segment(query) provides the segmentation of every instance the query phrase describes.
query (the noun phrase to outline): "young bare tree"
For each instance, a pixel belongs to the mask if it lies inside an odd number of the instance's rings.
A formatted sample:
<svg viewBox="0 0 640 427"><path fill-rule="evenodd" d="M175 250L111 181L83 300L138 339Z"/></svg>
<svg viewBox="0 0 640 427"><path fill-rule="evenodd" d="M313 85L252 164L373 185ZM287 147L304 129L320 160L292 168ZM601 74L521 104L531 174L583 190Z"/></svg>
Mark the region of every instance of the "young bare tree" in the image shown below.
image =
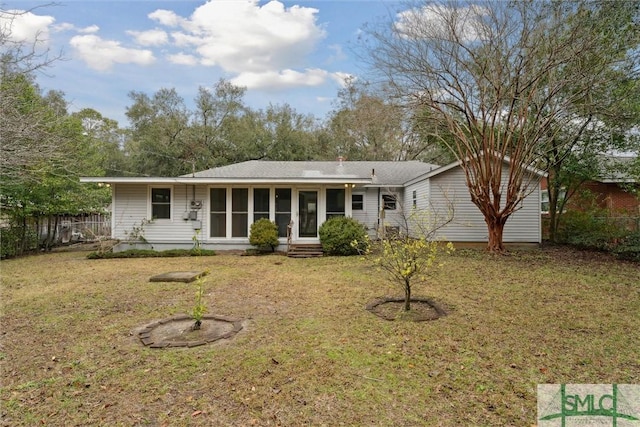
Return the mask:
<svg viewBox="0 0 640 427"><path fill-rule="evenodd" d="M424 208L403 206L400 199L396 199L398 214L393 221L383 223L373 252L369 252L371 248L367 245L366 252L374 254L369 259L378 268L385 273L390 281L399 285L404 293L404 312L411 310L412 292L416 283L425 282L428 275L441 266L440 258L446 253L453 251L453 245L449 242L445 243L439 233L450 223L454 220L455 203L447 198L447 202L442 206L430 205ZM383 230L388 226L395 228L397 232L387 233Z"/></svg>
<svg viewBox="0 0 640 427"><path fill-rule="evenodd" d="M403 100L426 109L435 129L447 129L452 138L443 141L462 163L471 199L484 216L488 229L488 250L495 252L505 251L502 237L505 222L519 208L524 197L537 186L538 175L530 172L560 130L567 130L576 118L576 106L586 104L616 57L601 55L602 37L595 27L583 24L604 3L586 0L566 2L529 1L498 1L470 4L466 2L422 2L397 15L393 25L368 29L367 53L375 69L380 72Z"/></svg>

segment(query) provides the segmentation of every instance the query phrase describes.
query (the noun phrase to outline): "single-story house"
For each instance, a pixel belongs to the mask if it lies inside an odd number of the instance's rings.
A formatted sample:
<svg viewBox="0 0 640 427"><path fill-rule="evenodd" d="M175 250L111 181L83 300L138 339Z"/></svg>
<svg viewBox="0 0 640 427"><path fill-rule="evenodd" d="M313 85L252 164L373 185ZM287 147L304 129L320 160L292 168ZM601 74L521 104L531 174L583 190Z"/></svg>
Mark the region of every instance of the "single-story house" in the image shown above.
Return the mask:
<svg viewBox="0 0 640 427"><path fill-rule="evenodd" d="M581 184L578 193L567 202L566 210L584 210L592 207L592 201L599 208L607 210L613 216L640 216L640 184L627 170L632 163L638 161L636 157L626 156L602 157L601 172L598 176ZM543 214L548 213L548 183L545 177L541 182L541 188L542 204L541 209ZM588 195L582 198L581 190L586 190ZM564 195L564 191L560 194Z"/></svg>
<svg viewBox="0 0 640 427"><path fill-rule="evenodd" d="M405 212L421 209L435 212L452 203L454 220L438 231L438 237L452 242L488 242L488 232L482 214L472 203L459 162L441 166L415 161L337 161L246 161L177 177L84 177L80 181L110 184L112 191L112 238L127 240L140 235L157 250L193 247L195 234L204 248L220 250L249 248L249 233L251 224L261 218L268 218L278 225L281 245L319 243L318 231L321 223L334 216L350 216L364 224L372 238L384 229L401 225ZM504 243L541 243L540 190L537 178L534 186L517 211L508 219L504 232Z"/></svg>

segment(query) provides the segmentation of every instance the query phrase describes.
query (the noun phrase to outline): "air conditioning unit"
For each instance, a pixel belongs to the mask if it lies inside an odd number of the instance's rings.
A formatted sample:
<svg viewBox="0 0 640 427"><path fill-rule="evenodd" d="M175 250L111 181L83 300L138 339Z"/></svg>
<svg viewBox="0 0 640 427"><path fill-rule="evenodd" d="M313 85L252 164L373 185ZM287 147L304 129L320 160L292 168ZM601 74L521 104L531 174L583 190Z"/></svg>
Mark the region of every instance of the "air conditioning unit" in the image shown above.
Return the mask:
<svg viewBox="0 0 640 427"><path fill-rule="evenodd" d="M202 201L200 200L194 200L190 201L190 208L195 210L203 208L202 207Z"/></svg>

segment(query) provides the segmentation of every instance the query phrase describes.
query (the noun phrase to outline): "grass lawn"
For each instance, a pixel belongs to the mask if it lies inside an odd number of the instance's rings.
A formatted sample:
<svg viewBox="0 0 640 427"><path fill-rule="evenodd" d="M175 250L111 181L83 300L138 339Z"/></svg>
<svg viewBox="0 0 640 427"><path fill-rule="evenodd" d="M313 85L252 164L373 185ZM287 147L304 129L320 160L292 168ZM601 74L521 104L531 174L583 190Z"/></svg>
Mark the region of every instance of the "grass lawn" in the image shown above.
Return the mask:
<svg viewBox="0 0 640 427"><path fill-rule="evenodd" d="M492 256L480 251L460 250L445 259L446 266L413 290L414 296L430 297L449 308L449 316L427 322L389 322L363 309L373 298L402 292L359 258L290 259L280 256L245 257L223 254L216 257L89 260L80 252L46 254L1 262L2 279L0 425L247 426L459 426L528 426L536 424L536 385L542 383L640 383L640 267L600 255L552 248ZM233 339L193 348L153 349L142 346L135 335L137 329L153 321L190 311L195 299L195 284L148 282L149 277L165 271L211 269L206 286L207 313L247 319L246 328Z"/></svg>

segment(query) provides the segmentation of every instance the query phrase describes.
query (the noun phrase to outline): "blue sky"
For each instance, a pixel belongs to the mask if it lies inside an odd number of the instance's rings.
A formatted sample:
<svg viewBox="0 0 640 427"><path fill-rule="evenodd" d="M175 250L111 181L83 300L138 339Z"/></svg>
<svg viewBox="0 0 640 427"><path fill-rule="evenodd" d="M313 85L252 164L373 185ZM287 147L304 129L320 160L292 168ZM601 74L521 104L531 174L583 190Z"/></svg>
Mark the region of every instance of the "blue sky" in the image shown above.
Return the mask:
<svg viewBox="0 0 640 427"><path fill-rule="evenodd" d="M133 90L152 94L161 88L175 88L188 104L201 86L212 88L221 77L248 89L244 101L253 108L260 109L270 105L288 103L300 113L311 113L321 119L330 111L344 76L363 75L364 65L357 60L354 50L359 33L365 24L388 20L401 8L401 2L389 0L295 1L224 0L196 1L90 1L64 1L54 6L43 6L48 2L10 1L2 3L1 9L30 10L12 21L12 38L32 41L37 33L42 47L54 52L62 51L64 58L38 77L38 84L45 90L53 89L64 92L73 112L83 108L93 108L124 126L128 125L124 111L131 103L127 94Z"/></svg>

